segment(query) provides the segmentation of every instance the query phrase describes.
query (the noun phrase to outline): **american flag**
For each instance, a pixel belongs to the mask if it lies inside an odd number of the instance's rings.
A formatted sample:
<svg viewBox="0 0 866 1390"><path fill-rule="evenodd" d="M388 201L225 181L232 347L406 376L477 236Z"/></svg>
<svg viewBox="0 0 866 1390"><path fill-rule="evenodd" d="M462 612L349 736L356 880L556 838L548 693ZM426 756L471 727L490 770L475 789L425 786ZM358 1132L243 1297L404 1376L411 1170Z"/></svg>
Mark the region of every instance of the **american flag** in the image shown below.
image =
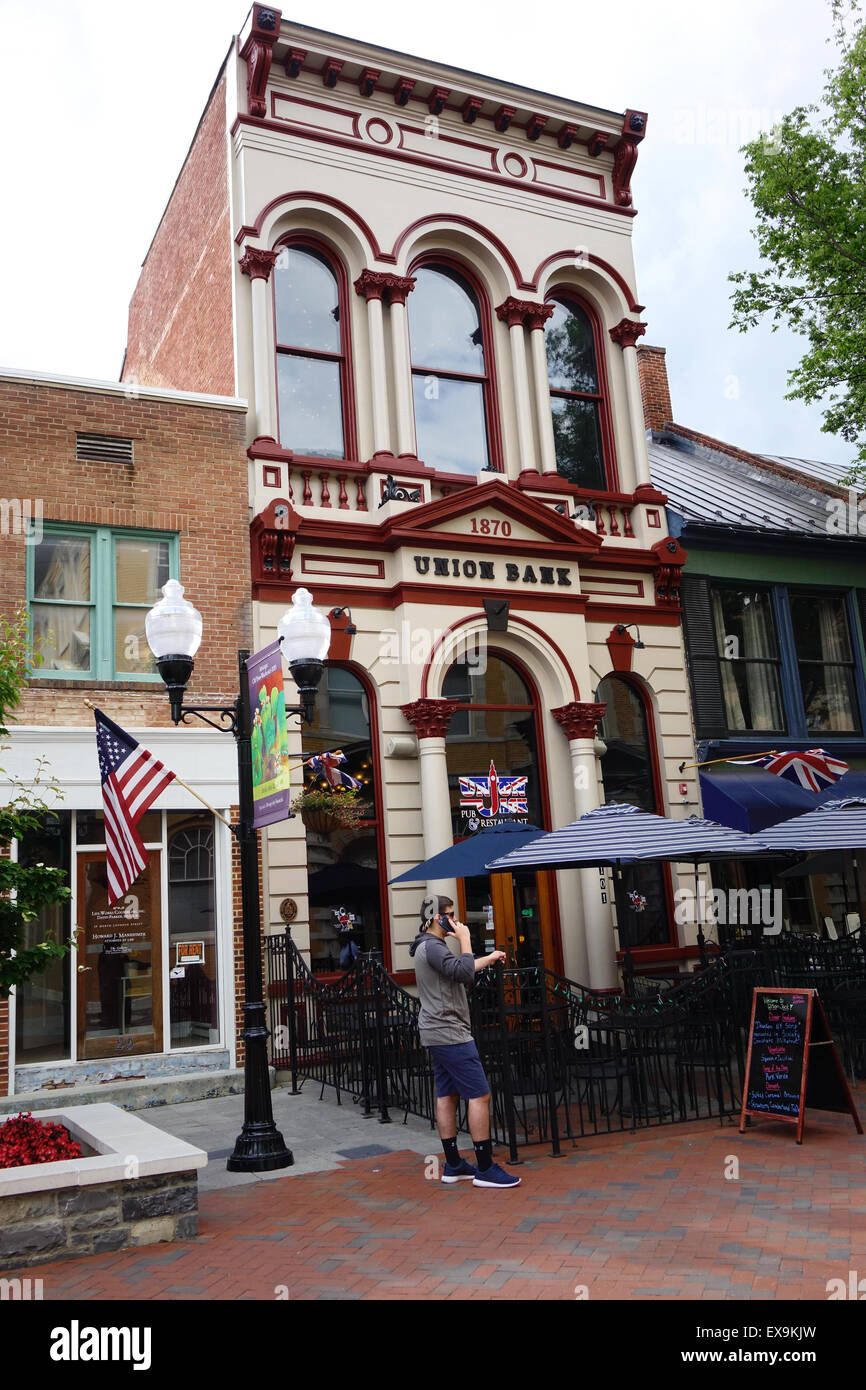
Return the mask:
<svg viewBox="0 0 866 1390"><path fill-rule="evenodd" d="M111 908L120 900L148 863L148 857L137 828L140 819L175 775L102 712L95 708L97 748L101 777L105 825L108 890L108 903Z"/></svg>
<svg viewBox="0 0 866 1390"><path fill-rule="evenodd" d="M317 755L306 760L306 764L318 775L324 778L332 788L360 789L362 783L346 772L342 771L340 765L347 761L346 756L341 750L333 750Z"/></svg>
<svg viewBox="0 0 866 1390"><path fill-rule="evenodd" d="M818 748L796 752L775 752L752 759L736 759L736 762L760 766L772 773L815 793L833 784L850 770L849 764L828 754L825 749Z"/></svg>
<svg viewBox="0 0 866 1390"><path fill-rule="evenodd" d="M491 818L501 814L528 814L527 799L527 786L528 776L498 776L494 762L491 762L488 777L459 777L460 806L477 810L480 817Z"/></svg>

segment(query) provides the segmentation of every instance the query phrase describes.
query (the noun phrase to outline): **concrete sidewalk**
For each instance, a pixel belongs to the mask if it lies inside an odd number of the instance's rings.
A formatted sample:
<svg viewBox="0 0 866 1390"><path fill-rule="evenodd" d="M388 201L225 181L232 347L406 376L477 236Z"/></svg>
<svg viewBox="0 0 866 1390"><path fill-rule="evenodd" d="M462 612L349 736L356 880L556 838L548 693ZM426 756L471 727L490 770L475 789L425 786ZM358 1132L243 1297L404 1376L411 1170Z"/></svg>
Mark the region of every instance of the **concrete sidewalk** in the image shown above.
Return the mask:
<svg viewBox="0 0 866 1390"><path fill-rule="evenodd" d="M242 1128L244 1116L244 1096L225 1096L139 1112L139 1118L208 1152L208 1166L199 1172L200 1193L318 1172L339 1170L350 1160L368 1158L397 1151L442 1155L437 1132L421 1119L410 1114L404 1125L402 1111L392 1111L392 1124L380 1124L375 1113L366 1119L351 1095L343 1095L341 1104L337 1103L333 1089L326 1088L320 1101L320 1084L307 1081L298 1095L292 1096L290 1087L276 1087L271 1093L275 1123L296 1160L291 1168L261 1174L227 1173L226 1161ZM471 1142L467 1134L464 1147L471 1157Z"/></svg>

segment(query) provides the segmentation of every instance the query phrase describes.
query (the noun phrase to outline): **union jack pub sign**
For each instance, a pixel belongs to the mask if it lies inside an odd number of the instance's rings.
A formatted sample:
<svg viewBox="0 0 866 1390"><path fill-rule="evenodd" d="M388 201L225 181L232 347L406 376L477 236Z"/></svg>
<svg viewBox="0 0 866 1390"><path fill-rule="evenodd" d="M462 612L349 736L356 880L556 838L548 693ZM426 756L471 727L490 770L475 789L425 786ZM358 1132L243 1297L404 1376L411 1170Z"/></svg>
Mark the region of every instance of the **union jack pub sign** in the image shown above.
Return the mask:
<svg viewBox="0 0 866 1390"><path fill-rule="evenodd" d="M498 774L494 762L491 760L488 776L459 776L460 803L461 813L466 818L478 818L486 822L505 817L526 817L528 813L527 792L528 775L516 776Z"/></svg>

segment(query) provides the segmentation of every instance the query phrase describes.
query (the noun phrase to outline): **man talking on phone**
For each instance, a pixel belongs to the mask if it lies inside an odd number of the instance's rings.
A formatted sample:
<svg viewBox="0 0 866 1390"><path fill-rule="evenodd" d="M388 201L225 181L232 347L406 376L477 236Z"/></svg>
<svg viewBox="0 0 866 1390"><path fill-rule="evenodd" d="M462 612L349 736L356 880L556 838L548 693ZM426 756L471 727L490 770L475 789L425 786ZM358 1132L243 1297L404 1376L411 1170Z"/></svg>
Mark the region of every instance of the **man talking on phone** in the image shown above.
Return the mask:
<svg viewBox="0 0 866 1390"><path fill-rule="evenodd" d="M445 1156L443 1183L471 1180L478 1187L496 1188L513 1187L522 1181L493 1162L490 1134L490 1089L471 1031L467 991L477 971L506 958L504 952L497 950L477 959L473 956L468 926L455 919L452 899L440 896L425 899L421 911L421 928L411 947L421 1005L419 1019L420 1041L431 1050L436 1087L436 1121ZM462 1159L458 1150L456 1117L458 1095L467 1101L469 1127L475 1152L477 1168ZM453 934L461 954L453 954L445 940Z"/></svg>

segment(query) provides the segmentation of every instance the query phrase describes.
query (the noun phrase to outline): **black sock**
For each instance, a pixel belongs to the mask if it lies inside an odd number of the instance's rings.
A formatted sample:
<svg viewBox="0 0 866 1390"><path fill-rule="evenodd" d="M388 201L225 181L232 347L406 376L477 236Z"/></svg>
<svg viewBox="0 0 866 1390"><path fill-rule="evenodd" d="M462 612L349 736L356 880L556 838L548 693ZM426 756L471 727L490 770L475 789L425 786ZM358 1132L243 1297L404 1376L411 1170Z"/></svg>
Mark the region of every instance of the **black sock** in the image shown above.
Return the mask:
<svg viewBox="0 0 866 1390"><path fill-rule="evenodd" d="M441 1139L446 1161L452 1167L458 1167L460 1163L460 1157L457 1138L453 1138Z"/></svg>
<svg viewBox="0 0 866 1390"><path fill-rule="evenodd" d="M487 1171L492 1165L492 1140L488 1140L477 1142L473 1145L477 1161L478 1171L481 1172Z"/></svg>

